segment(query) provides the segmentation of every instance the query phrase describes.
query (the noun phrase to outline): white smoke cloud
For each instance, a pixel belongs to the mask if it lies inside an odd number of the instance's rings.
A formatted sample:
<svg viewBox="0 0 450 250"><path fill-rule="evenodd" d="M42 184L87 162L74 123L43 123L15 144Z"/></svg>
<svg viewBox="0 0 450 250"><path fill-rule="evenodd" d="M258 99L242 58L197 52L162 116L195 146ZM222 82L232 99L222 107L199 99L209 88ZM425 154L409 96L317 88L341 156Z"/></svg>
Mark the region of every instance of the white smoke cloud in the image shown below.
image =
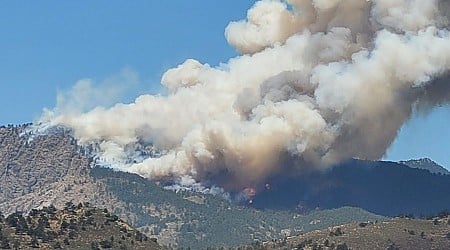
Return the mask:
<svg viewBox="0 0 450 250"><path fill-rule="evenodd" d="M124 94L133 89L139 84L139 77L137 73L130 68L123 68L118 74L111 76L99 83L97 83L93 80L88 78L77 81L73 87L68 91L59 91L57 97L57 108L56 112L67 114L68 113L80 113L88 111L98 106L108 107L113 105L122 99ZM50 110L46 112L51 112Z"/></svg>
<svg viewBox="0 0 450 250"><path fill-rule="evenodd" d="M415 107L421 103L444 103L450 95L429 94L449 91L449 81L434 81L447 75L450 69L450 35L448 29L448 1L390 0L290 0L285 2L264 0L258 2L248 11L247 20L230 23L226 30L227 41L243 55L232 59L220 67L212 67L191 59L164 74L162 81L169 91L168 95L141 95L131 104L119 103L110 108L98 107L83 113L66 112L59 107L40 121L70 127L81 143L98 145L99 157L122 162L120 169L135 172L150 178L181 178L203 182L217 182L227 189L241 188L262 183L264 179L283 170L281 162L287 155L294 159L299 170L306 167L322 169L347 158L379 159L384 155L403 123L408 120ZM137 146L157 148L159 154L129 160Z"/></svg>
<svg viewBox="0 0 450 250"><path fill-rule="evenodd" d="M284 41L293 34L297 32L302 25L302 20L293 13L287 10L287 6L285 3L277 1L259 1L247 12L247 21L231 22L226 29L225 34L229 43L242 53L254 53L260 51L265 48L279 43Z"/></svg>

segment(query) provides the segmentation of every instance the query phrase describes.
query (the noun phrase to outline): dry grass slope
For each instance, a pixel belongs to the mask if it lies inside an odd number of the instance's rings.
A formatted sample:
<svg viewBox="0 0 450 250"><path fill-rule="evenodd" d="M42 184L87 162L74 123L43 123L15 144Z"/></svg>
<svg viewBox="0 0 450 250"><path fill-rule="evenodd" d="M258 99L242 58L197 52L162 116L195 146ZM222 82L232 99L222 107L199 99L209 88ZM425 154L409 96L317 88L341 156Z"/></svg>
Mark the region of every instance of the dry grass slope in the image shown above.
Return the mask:
<svg viewBox="0 0 450 250"><path fill-rule="evenodd" d="M281 240L266 242L259 249L321 249L325 250L332 249L338 249L342 250L349 249L392 249L450 249L450 217L446 215L427 220L406 218L395 218L391 220L382 222L375 222L343 225L322 230L318 230L298 236L285 238Z"/></svg>

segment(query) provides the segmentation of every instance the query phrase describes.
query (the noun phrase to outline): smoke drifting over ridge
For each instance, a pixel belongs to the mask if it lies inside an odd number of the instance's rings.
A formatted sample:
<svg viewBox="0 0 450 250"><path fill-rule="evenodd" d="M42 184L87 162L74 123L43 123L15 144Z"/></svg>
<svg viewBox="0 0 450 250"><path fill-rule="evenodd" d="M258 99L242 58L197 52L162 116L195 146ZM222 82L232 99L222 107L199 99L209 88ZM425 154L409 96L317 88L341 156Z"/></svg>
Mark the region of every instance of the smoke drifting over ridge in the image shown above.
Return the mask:
<svg viewBox="0 0 450 250"><path fill-rule="evenodd" d="M429 0L288 0L284 1L258 1L248 12L247 20L230 23L225 32L228 42L242 54L217 68L189 59L177 67L169 70L163 75L162 82L169 92L167 96L141 95L131 104L117 104L110 108L98 107L83 113L57 107L40 118L42 123L70 127L81 143L99 145L99 156L108 161L120 161L119 169L134 172L153 179L166 178L202 182L218 179L226 188L235 189L256 185L272 175L283 171L283 158L297 159L294 165L300 172L304 168L324 169L347 158L380 159L395 138L400 127L420 105L435 105L450 100L450 80L445 80L450 70L449 1ZM138 155L139 149L151 146L162 153L157 156Z"/></svg>

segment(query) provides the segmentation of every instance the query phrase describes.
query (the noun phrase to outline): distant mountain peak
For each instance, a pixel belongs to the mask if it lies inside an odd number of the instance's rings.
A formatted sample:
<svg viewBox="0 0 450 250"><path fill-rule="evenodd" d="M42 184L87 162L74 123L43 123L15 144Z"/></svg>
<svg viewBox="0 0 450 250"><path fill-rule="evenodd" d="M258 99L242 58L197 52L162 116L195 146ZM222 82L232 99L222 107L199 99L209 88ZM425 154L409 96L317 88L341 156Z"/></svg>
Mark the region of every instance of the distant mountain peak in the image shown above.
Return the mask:
<svg viewBox="0 0 450 250"><path fill-rule="evenodd" d="M428 170L429 172L437 174L450 175L450 173L447 169L442 166L441 166L429 158L421 158L419 159L415 159L404 161L400 161L400 163L408 166L412 168L414 168Z"/></svg>

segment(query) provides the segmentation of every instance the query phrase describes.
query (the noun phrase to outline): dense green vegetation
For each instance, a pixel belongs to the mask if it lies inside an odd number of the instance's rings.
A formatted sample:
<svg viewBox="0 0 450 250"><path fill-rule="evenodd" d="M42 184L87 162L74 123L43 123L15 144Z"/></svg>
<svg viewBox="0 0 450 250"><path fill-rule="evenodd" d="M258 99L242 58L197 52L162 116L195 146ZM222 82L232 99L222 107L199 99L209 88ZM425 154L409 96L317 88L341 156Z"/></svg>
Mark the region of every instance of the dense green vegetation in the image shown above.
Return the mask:
<svg viewBox="0 0 450 250"><path fill-rule="evenodd" d="M156 225L152 230L156 234L173 226L178 236L178 247L190 247L194 249L210 247L233 246L282 237L284 235L299 233L355 221L382 220L384 217L374 215L361 209L347 207L333 210L315 211L306 215L302 215L285 211L274 211L270 210L262 211L249 207L237 206L222 198L211 195L186 192L175 192L162 189L153 182L134 174L114 171L110 169L96 167L90 172L94 177L107 183L108 190L128 205L127 210L136 214L138 218L134 224L137 228L150 224Z"/></svg>

